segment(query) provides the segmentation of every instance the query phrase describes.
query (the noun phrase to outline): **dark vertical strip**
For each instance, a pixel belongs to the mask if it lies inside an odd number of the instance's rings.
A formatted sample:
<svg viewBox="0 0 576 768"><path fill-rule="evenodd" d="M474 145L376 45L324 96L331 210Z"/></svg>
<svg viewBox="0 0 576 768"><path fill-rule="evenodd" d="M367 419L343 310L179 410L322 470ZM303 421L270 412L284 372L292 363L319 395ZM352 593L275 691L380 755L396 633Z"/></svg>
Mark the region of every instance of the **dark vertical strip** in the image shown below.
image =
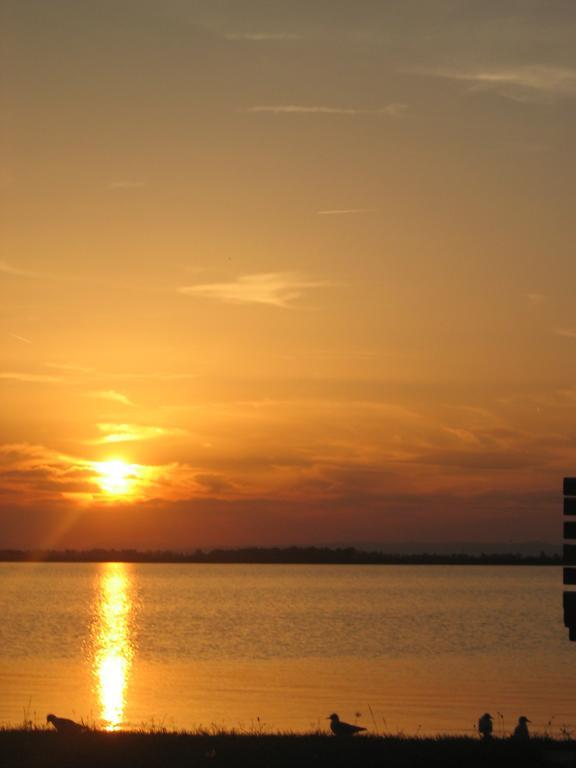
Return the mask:
<svg viewBox="0 0 576 768"><path fill-rule="evenodd" d="M563 556L564 567L563 572L563 585L572 586L576 585L576 548L576 544L572 543L576 538L576 520L566 519L576 515L576 477L566 477L563 481L563 512L565 517L563 523L563 535L564 539ZM576 641L576 590L563 590L563 611L564 625L568 628L570 641Z"/></svg>

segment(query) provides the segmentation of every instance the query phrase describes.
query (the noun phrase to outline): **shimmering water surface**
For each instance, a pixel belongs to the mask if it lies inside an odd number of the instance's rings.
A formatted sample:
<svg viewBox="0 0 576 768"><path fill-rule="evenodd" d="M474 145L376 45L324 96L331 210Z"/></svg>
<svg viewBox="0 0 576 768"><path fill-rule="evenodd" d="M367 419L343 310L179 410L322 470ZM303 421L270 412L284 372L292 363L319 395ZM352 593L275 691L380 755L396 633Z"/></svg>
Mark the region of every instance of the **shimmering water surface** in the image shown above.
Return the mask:
<svg viewBox="0 0 576 768"><path fill-rule="evenodd" d="M213 727L302 731L327 727L326 716L335 711L349 721L357 718L374 732L471 733L478 716L487 710L495 716L495 730L509 731L520 713L533 720L533 730L560 735L562 729L576 727L576 643L570 643L562 625L560 568L511 567L155 565L109 564L0 564L0 725L17 725L28 719L40 724L49 711L112 730L145 726L176 728Z"/></svg>

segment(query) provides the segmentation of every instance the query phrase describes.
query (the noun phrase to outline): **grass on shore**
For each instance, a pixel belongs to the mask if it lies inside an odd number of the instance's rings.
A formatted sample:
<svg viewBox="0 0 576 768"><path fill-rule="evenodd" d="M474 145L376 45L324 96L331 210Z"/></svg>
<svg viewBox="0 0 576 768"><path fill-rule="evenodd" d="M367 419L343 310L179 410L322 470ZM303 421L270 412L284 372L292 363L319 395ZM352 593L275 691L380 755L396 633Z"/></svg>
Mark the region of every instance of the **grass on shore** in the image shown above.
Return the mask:
<svg viewBox="0 0 576 768"><path fill-rule="evenodd" d="M576 766L576 741L563 741L535 738L526 743L518 743L508 739L495 739L487 743L468 737L417 738L364 736L352 738L337 738L323 734L283 734L267 735L195 732L121 732L111 733L90 731L71 737L44 729L20 730L0 730L0 765L4 768L178 768L284 768L291 766L321 768L357 768L474 768L478 766L497 768L518 765L524 768L540 766Z"/></svg>

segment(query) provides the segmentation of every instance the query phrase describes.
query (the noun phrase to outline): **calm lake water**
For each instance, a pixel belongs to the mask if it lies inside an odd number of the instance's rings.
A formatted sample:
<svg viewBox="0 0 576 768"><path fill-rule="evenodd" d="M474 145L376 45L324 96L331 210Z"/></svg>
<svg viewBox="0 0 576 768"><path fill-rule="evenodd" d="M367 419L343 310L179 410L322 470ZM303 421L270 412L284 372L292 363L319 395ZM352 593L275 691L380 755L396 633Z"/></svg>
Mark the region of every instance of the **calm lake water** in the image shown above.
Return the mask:
<svg viewBox="0 0 576 768"><path fill-rule="evenodd" d="M328 727L326 717L335 710L345 720L361 722L376 733L472 733L479 714L492 712L497 732L510 730L521 713L533 720L533 730L560 735L561 728L576 728L576 643L570 643L562 623L560 568L516 567L154 565L108 564L0 564L0 725L17 725L28 719L41 724L49 711L113 730L145 726L188 729L206 727L304 731Z"/></svg>

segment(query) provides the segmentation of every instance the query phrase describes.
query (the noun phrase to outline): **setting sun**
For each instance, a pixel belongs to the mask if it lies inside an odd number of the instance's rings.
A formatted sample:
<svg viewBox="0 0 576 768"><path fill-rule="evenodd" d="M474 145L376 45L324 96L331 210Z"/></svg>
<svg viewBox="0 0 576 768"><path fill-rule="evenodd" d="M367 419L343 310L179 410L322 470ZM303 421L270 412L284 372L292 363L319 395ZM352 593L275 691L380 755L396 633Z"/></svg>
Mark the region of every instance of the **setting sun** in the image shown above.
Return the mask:
<svg viewBox="0 0 576 768"><path fill-rule="evenodd" d="M116 496L123 496L131 493L135 481L138 476L136 465L130 464L118 459L102 462L95 462L94 466L99 476L97 482L100 487L105 493Z"/></svg>

